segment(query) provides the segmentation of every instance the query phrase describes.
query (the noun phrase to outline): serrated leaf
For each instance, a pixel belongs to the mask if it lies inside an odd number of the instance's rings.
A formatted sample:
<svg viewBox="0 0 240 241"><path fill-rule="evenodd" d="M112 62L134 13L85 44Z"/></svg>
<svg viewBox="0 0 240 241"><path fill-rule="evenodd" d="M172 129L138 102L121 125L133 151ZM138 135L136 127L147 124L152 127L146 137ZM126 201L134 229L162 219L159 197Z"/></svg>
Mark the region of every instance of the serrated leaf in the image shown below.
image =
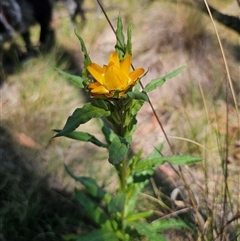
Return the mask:
<svg viewBox="0 0 240 241"><path fill-rule="evenodd" d="M166 157L166 162L168 162L175 165L180 165L180 166L184 165L188 165L193 163L200 162L202 159L200 157L196 157L187 155L182 155L184 156L174 156Z"/></svg>
<svg viewBox="0 0 240 241"><path fill-rule="evenodd" d="M138 91L131 91L133 92L128 92L122 97L125 98L129 98L133 99L147 101L148 103L149 99L146 93Z"/></svg>
<svg viewBox="0 0 240 241"><path fill-rule="evenodd" d="M97 229L99 230L95 230L88 234L83 236L84 235L78 236L78 237L77 241L117 241L119 240L115 232L107 229Z"/></svg>
<svg viewBox="0 0 240 241"><path fill-rule="evenodd" d="M149 212L144 212L133 214L130 215L126 217L126 220L129 222L138 221L142 219L144 219L150 217L153 213L153 211L147 211Z"/></svg>
<svg viewBox="0 0 240 241"><path fill-rule="evenodd" d="M184 68L185 68L185 66L181 66L183 67L178 68L162 77L155 79L154 79L149 83L148 83L144 89L144 90L146 93L152 91L161 86L165 83L167 79L170 79L176 76L180 73L181 73Z"/></svg>
<svg viewBox="0 0 240 241"><path fill-rule="evenodd" d="M87 66L91 65L92 62L87 51L84 41L81 37L80 34L79 36L75 30L75 34L80 42L81 48L84 55L84 65L82 70L82 74L84 81L86 81L87 82L88 80L87 75L88 77L88 72L86 68Z"/></svg>
<svg viewBox="0 0 240 241"><path fill-rule="evenodd" d="M163 147L163 143L161 143L155 147L154 148L154 149L149 155L147 158L148 159L155 159L161 157L162 157L161 150L162 152Z"/></svg>
<svg viewBox="0 0 240 241"><path fill-rule="evenodd" d="M122 21L120 16L118 16L117 26L116 33L117 42L115 46L115 49L119 57L120 61L124 58L125 52L125 41L123 31L123 26Z"/></svg>
<svg viewBox="0 0 240 241"><path fill-rule="evenodd" d="M134 223L132 226L137 230L139 234L146 237L148 241L167 241L163 236L154 231L148 223L140 222L136 222L138 223Z"/></svg>
<svg viewBox="0 0 240 241"><path fill-rule="evenodd" d="M127 101L126 104L126 110L124 126L124 132L126 137L132 137L133 134L136 128L137 121L136 116L138 112L144 103L145 102L144 100L140 100L132 99L128 102L127 100L129 99L124 99Z"/></svg>
<svg viewBox="0 0 240 241"><path fill-rule="evenodd" d="M132 141L132 136L136 129L137 121L136 117L135 116L133 117L130 119L131 118L126 119L128 118L125 119L124 128L125 137L126 137L130 138L130 142L129 143L133 142Z"/></svg>
<svg viewBox="0 0 240 241"><path fill-rule="evenodd" d="M132 56L132 24L130 24L128 25L127 34L127 41L126 50L126 54L128 54Z"/></svg>
<svg viewBox="0 0 240 241"><path fill-rule="evenodd" d="M141 100L137 99L139 100L134 99L132 102L132 106L130 112L131 110L131 116L135 116L141 108L143 105L145 101Z"/></svg>
<svg viewBox="0 0 240 241"><path fill-rule="evenodd" d="M114 195L108 205L108 210L110 214L116 213L119 212L120 214L124 208L126 197L126 195L121 193L117 193L115 196Z"/></svg>
<svg viewBox="0 0 240 241"><path fill-rule="evenodd" d="M70 133L65 135L67 137L71 139L72 139L85 142L90 142L100 147L108 148L108 145L100 141L94 136L88 133L79 131L74 131ZM53 131L60 132L60 130L59 130L55 130Z"/></svg>
<svg viewBox="0 0 240 241"><path fill-rule="evenodd" d="M84 88L83 82L83 78L79 76L74 75L67 73L62 70L58 68L55 68L59 73L60 74L65 77L69 80L75 85L80 88Z"/></svg>
<svg viewBox="0 0 240 241"><path fill-rule="evenodd" d="M112 110L110 109L114 107L114 106L110 101L102 99L97 99L94 103L94 105L105 110Z"/></svg>
<svg viewBox="0 0 240 241"><path fill-rule="evenodd" d="M151 178L154 173L154 169L146 169L148 170L144 170L140 172L135 172L133 176L133 179L134 183L139 183L147 181Z"/></svg>
<svg viewBox="0 0 240 241"><path fill-rule="evenodd" d="M102 119L98 119L101 127L102 132L104 135L105 139L108 144L110 144L114 138L115 135L113 131L109 127L105 125L104 121Z"/></svg>
<svg viewBox="0 0 240 241"><path fill-rule="evenodd" d="M137 154L132 157L129 162L128 165L130 169L130 171L134 170L134 169L136 165L140 159L141 156L143 152L143 149L140 149Z"/></svg>
<svg viewBox="0 0 240 241"><path fill-rule="evenodd" d="M162 157L158 157L151 159L145 159L137 163L135 170L135 175L141 175L142 172L147 172L151 173L156 167L161 165L166 162L177 165L186 165L194 163L201 161L201 159L202 158L198 157L191 156L185 155L181 156L176 156Z"/></svg>
<svg viewBox="0 0 240 241"><path fill-rule="evenodd" d="M98 118L110 115L110 112L102 109L98 107L92 105L91 103L87 103L81 108L76 109L73 114L69 117L68 118L66 123L63 129L55 135L55 137L64 136L74 131L78 126L87 122L91 119L94 118Z"/></svg>
<svg viewBox="0 0 240 241"><path fill-rule="evenodd" d="M87 192L92 196L101 199L103 199L106 194L106 190L105 192L101 187L99 187L94 179L87 177L78 177L73 174L68 168L66 165L64 165L66 172L75 180L79 182L85 187Z"/></svg>
<svg viewBox="0 0 240 241"><path fill-rule="evenodd" d="M141 90L141 86L139 82L139 81L135 84L134 88L135 90L140 91ZM145 72L144 74L141 78L146 75L145 74Z"/></svg>
<svg viewBox="0 0 240 241"><path fill-rule="evenodd" d="M125 140L124 140L117 135L115 133L115 135L108 149L109 153L109 157L108 161L112 164L115 165L120 163L125 157L128 152L129 147Z"/></svg>
<svg viewBox="0 0 240 241"><path fill-rule="evenodd" d="M134 170L134 174L136 175L140 175L145 172L147 173L145 174L149 174L153 173L154 169L158 166L162 165L166 160L166 158L162 157L161 158L147 159L142 160L138 162Z"/></svg>
<svg viewBox="0 0 240 241"><path fill-rule="evenodd" d="M133 178L130 176L127 181L128 184L127 189L126 205L125 208L125 215L126 217L131 214L133 214L136 209L136 203L138 199L139 195L140 191L141 192L148 182L148 181L143 182L135 183L129 179Z"/></svg>
<svg viewBox="0 0 240 241"><path fill-rule="evenodd" d="M169 229L173 229L175 230L177 229L188 228L188 227L185 222L180 219L176 219L170 218L172 219L162 220L158 220L154 221L150 224L152 228L153 229L157 232L161 232Z"/></svg>
<svg viewBox="0 0 240 241"><path fill-rule="evenodd" d="M85 45L84 41L81 37L80 34L79 36L75 30L75 35L76 35L80 42L82 51L84 55L84 65L87 66L91 64L91 60L88 54L87 49Z"/></svg>
<svg viewBox="0 0 240 241"><path fill-rule="evenodd" d="M110 218L105 212L102 208L100 208L99 204L96 203L89 197L81 191L79 190L75 190L76 198L81 205L83 206L86 211L88 216L97 224L101 227L108 228L110 228L111 227Z"/></svg>

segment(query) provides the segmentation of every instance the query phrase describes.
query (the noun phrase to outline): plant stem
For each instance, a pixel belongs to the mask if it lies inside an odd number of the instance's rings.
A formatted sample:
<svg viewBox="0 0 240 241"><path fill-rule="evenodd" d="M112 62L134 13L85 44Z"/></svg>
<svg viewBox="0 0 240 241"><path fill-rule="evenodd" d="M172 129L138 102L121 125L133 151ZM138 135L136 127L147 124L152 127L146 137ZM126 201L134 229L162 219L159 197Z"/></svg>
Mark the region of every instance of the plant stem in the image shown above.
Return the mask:
<svg viewBox="0 0 240 241"><path fill-rule="evenodd" d="M115 131L120 137L124 138L125 136L124 130L125 116L125 107L122 100L120 99L117 100L113 102L118 110L118 115L120 120L120 124L118 126ZM117 172L118 172L120 186L120 190L123 194L125 192L126 186L126 177L127 169L126 171L127 166L126 164L127 160L125 157L120 163L116 165Z"/></svg>
<svg viewBox="0 0 240 241"><path fill-rule="evenodd" d="M126 174L127 172L126 167L127 169L126 164L126 159L123 159L123 161L116 165L116 167L118 174L119 178L120 190L123 194L124 193L126 189Z"/></svg>
<svg viewBox="0 0 240 241"><path fill-rule="evenodd" d="M115 166L116 169L118 174L119 180L119 192L123 194L126 194L127 190L126 189L127 169L128 168L127 163L127 157L125 157L121 162L116 165ZM122 99L119 99L114 101L114 105L115 105L118 111L118 115L120 122L120 124L115 129L115 133L120 136L120 137L125 138L124 128L126 116L126 114L124 102ZM124 237L125 237L125 228L124 221L125 213L126 201L121 212L121 221L120 225L121 231Z"/></svg>

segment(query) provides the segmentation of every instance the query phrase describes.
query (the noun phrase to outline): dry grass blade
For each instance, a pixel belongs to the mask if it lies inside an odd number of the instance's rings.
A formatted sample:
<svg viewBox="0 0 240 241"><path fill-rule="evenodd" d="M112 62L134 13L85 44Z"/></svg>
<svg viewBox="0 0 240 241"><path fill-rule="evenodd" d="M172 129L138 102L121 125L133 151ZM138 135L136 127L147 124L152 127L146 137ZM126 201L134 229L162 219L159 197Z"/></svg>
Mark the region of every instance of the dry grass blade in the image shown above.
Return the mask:
<svg viewBox="0 0 240 241"><path fill-rule="evenodd" d="M208 4L206 0L204 0L205 5L207 9L209 16L213 25L214 29L219 45L224 63L225 68L226 72L228 84L227 84L226 85L226 104L227 108L226 113L227 113L226 118L226 138L225 142L226 148L225 157L222 162L222 164L224 175L224 186L225 184L224 192L223 196L224 196L223 206L223 210L222 223L221 222L222 228L222 232L223 230L224 225L224 221L226 218L227 212L226 207L227 203L227 199L229 198L229 202L231 200L229 191L228 182L228 167L227 163L229 155L228 151L229 149L229 130L228 119L229 111L228 104L229 106L228 99L228 90L227 85L229 84L233 100L234 100L235 108L237 116L238 124L238 128L239 126L240 128L238 107L236 97L233 86L228 66L225 54L222 45L217 29L217 28L214 21ZM220 240L224 240L224 235L222 235Z"/></svg>

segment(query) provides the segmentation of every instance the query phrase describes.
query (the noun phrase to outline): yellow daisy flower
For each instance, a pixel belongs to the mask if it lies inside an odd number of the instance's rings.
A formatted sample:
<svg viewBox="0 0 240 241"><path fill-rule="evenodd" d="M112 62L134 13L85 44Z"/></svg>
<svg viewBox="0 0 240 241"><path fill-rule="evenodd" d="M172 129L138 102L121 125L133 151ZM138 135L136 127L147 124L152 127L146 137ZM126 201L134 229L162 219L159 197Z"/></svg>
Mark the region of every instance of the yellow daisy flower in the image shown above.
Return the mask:
<svg viewBox="0 0 240 241"><path fill-rule="evenodd" d="M117 52L113 52L110 56L108 65L105 65L102 67L95 63L93 63L89 66L87 66L87 69L92 76L96 80L88 85L88 87L92 96L95 97L100 95L104 95L109 98L115 97L114 96L115 91L118 91L120 97L122 97L125 93L131 86L135 84L139 77L144 73L144 69L140 68L130 72L131 66L131 55L126 55L126 57L120 62Z"/></svg>

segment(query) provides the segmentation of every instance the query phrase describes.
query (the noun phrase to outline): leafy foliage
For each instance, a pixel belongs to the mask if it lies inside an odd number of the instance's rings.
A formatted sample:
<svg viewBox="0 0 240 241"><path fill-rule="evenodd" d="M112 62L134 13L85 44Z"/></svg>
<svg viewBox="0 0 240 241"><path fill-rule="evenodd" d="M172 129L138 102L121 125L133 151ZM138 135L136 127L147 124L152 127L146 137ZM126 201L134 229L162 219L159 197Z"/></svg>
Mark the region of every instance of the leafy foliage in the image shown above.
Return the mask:
<svg viewBox="0 0 240 241"><path fill-rule="evenodd" d="M88 133L79 131L74 131L70 133L65 135L66 137L76 140L86 142L90 142L100 147L102 147L107 148L108 146L108 145L104 143L99 140L94 136ZM62 130L55 130L53 131L59 132Z"/></svg>
<svg viewBox="0 0 240 241"><path fill-rule="evenodd" d="M65 72L58 68L55 69L62 75L68 79L75 85L80 88L84 88L83 82L83 78L79 76L73 75L70 74Z"/></svg>
<svg viewBox="0 0 240 241"><path fill-rule="evenodd" d="M106 111L91 104L92 103L87 103L81 108L76 109L73 113L72 116L69 117L63 129L56 134L55 137L67 135L74 131L78 126L87 122L91 119L94 118L98 118L106 116L107 116L111 113L108 111Z"/></svg>
<svg viewBox="0 0 240 241"><path fill-rule="evenodd" d="M148 92L152 91L161 86L165 83L167 79L170 79L177 76L179 74L180 74L185 67L186 66L181 66L183 67L178 68L162 77L155 79L154 79L149 83L145 86L144 91L145 92L147 93Z"/></svg>
<svg viewBox="0 0 240 241"><path fill-rule="evenodd" d="M123 26L121 17L119 15L117 25L116 36L117 42L115 46L115 49L118 54L120 60L122 60L124 58L125 52L125 46L126 48L125 42L125 38L123 32Z"/></svg>
<svg viewBox="0 0 240 241"><path fill-rule="evenodd" d="M153 210L137 212L137 202L140 194L148 183L150 178L153 174L156 167L166 162L176 165L186 165L201 161L199 157L185 156L170 156L166 157L161 154L163 144L158 145L150 155L146 158L141 159L142 149L135 155L129 158L129 151L132 140L132 136L135 130L137 122L136 116L144 103L149 101L147 93L161 86L166 80L174 77L180 73L184 67L181 67L162 77L152 80L141 92L138 83L135 88L131 87L121 98L117 90L111 97L106 96L101 98L96 98L94 104L88 103L81 108L76 109L73 114L69 117L63 129L57 131L55 137L60 136L64 136L84 142L90 142L99 147L107 148L109 155L108 161L115 167L119 180L119 187L114 194L106 191L97 184L94 179L86 177L77 177L65 166L66 171L71 177L84 186L84 190L75 190L76 198L81 205L87 212L88 217L95 223L96 229L86 234L74 237L75 240L93 240L97 241L114 240L120 240L125 241L136 239L145 238L150 241L166 240L161 234L165 229L176 227L179 228L186 227L184 222L176 219L172 220L158 220L147 222L147 219L153 218ZM129 25L127 31L127 43L125 43L122 20L118 17L115 49L121 61L126 54L132 54L132 25ZM105 137L106 143L101 142L94 136L88 133L75 131L78 126L89 121L91 118L98 118L100 123L102 132ZM77 35L81 45L85 58L83 72L83 80L77 79L60 71L59 72L77 83L81 89L81 83L87 83L88 79L87 72L87 66L92 63L86 49L83 39ZM100 73L105 74L102 68ZM107 126L105 121L109 121ZM100 119L104 117L104 121Z"/></svg>
<svg viewBox="0 0 240 241"><path fill-rule="evenodd" d="M129 147L128 146L127 142L122 138L116 135L115 135L110 145L109 146L108 151L109 149L109 162L114 165L118 164L118 163L122 162L122 161L128 152Z"/></svg>

